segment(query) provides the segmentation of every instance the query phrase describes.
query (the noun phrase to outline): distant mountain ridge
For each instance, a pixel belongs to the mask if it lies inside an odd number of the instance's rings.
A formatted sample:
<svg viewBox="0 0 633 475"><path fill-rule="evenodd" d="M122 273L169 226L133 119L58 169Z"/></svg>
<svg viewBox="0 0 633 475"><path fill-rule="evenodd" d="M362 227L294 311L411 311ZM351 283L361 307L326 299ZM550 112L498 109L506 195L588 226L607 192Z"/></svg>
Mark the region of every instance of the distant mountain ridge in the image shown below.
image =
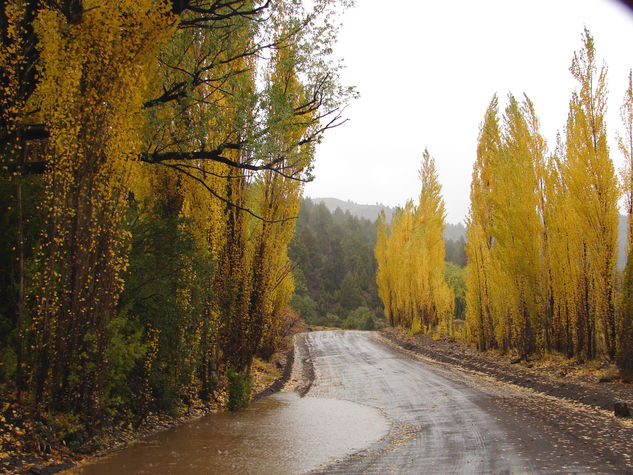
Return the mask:
<svg viewBox="0 0 633 475"><path fill-rule="evenodd" d="M373 222L378 218L380 211L384 210L388 224L390 222L395 208L378 203L374 205L359 204L349 200L346 201L335 198L308 198L316 204L323 203L332 214L338 207L344 212L348 212L352 215L361 218L367 219ZM618 244L617 263L619 269L623 269L626 263L626 231L627 221L626 216L619 214ZM459 223L455 224L447 223L443 238L455 241L462 239L466 240L466 228L463 223Z"/></svg>
<svg viewBox="0 0 633 475"><path fill-rule="evenodd" d="M323 203L332 214L338 207L344 212L348 212L352 215L361 218L367 219L373 222L377 220L381 211L385 212L387 224L389 223L396 208L387 206L380 203L373 205L359 204L352 201L346 201L335 198L309 198L316 204ZM466 233L466 227L461 223L453 224L447 223L444 235L444 239L451 239L456 241L462 238L465 239Z"/></svg>
<svg viewBox="0 0 633 475"><path fill-rule="evenodd" d="M373 222L378 218L380 212L384 210L386 216L387 222L390 222L392 216L395 209L391 207L378 203L374 205L359 204L351 201L345 201L335 198L310 198L315 204L323 203L332 214L338 207L344 212L348 212L352 215L361 218L367 219Z"/></svg>

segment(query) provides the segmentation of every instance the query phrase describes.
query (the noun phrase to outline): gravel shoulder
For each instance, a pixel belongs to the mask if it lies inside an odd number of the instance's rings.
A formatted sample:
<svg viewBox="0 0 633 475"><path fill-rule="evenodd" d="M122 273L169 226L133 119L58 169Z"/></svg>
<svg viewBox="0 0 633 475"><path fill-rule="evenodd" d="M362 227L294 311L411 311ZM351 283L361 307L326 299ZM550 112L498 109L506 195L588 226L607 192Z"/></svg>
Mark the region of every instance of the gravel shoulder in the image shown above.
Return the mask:
<svg viewBox="0 0 633 475"><path fill-rule="evenodd" d="M600 382L600 372L584 371L568 361L564 364L512 363L509 357L491 353L482 353L453 341L435 340L426 334L409 338L403 330L389 328L376 333L376 340L408 355L450 372L470 386L490 391L493 396L491 403L484 407L504 428L510 440L517 441L522 449L518 452L535 462L533 468L535 472L633 473L633 420L614 417L613 406L615 401L633 401L633 386L620 382Z"/></svg>
<svg viewBox="0 0 633 475"><path fill-rule="evenodd" d="M601 378L607 379L599 370L590 371L571 361L561 359L554 363L540 361L513 363L510 357L489 352L483 353L454 341L442 339L436 341L429 335L416 335L410 338L403 329L386 328L377 333L380 339L391 344L438 362L445 363L457 368L474 373L486 375L502 382L509 383L572 402L576 402L608 411L613 411L615 401L625 401L632 405L633 401L633 385L614 380L600 382Z"/></svg>
<svg viewBox="0 0 633 475"><path fill-rule="evenodd" d="M633 473L633 424L630 419L620 419L596 404L585 404L583 400L605 401L628 394L628 385L603 388L597 384L567 381L556 384L556 379L542 378L536 369L514 364L497 355L482 355L454 343L416 337L412 341L392 330L380 332L319 332L302 335L302 358L312 365L313 381L306 396L344 399L376 407L391 421L392 429L386 438L362 451L318 468L316 473ZM546 392L566 391L567 398Z"/></svg>

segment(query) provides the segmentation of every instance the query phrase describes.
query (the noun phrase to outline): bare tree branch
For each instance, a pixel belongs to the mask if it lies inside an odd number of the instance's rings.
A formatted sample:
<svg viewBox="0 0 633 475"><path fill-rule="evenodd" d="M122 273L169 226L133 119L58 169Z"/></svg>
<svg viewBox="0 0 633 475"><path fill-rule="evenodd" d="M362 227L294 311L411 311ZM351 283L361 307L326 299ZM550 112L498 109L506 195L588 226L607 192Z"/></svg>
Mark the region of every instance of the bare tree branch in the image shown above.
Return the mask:
<svg viewBox="0 0 633 475"><path fill-rule="evenodd" d="M297 216L275 220L269 220L262 217L255 213L250 209L236 204L224 197L220 195L207 184L202 178L198 177L176 164L171 164L162 162L158 162L158 164L175 170L201 184L209 193L229 206L240 211L245 212L250 215L263 222L274 224L275 223L283 223L297 218Z"/></svg>

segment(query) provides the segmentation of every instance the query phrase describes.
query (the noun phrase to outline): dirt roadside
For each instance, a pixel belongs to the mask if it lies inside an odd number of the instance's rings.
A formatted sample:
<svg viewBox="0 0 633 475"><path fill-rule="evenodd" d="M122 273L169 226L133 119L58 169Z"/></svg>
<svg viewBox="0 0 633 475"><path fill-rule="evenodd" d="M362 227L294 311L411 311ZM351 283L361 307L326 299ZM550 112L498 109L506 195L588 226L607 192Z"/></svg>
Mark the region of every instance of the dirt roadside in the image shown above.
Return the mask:
<svg viewBox="0 0 633 475"><path fill-rule="evenodd" d="M387 339L384 334L369 332L335 332L331 336L324 332L307 340L317 376L308 395L344 399L379 408L392 421L396 430L386 439L360 452L320 467L315 473L633 473L633 420L614 417L613 412L561 397L555 397L518 383L518 377L535 379L531 372L536 370L537 362L531 362L534 368L521 368L523 364L511 365L507 357L494 361L499 355L480 355L447 342L434 342L432 337L418 343L415 338L410 351ZM414 352L416 343L425 346L434 344L436 352ZM512 374L494 373L490 368L506 365ZM490 356L493 360L479 360L478 356ZM526 377L522 369L531 370ZM517 383L508 382L512 375ZM400 435L399 427L407 429Z"/></svg>
<svg viewBox="0 0 633 475"><path fill-rule="evenodd" d="M612 412L616 401L627 401L630 408L633 404L633 385L605 377L599 370L589 371L569 360L561 360L554 363L542 361L522 362L513 364L510 357L492 353L480 353L476 349L467 347L455 341L441 339L436 341L429 335L416 335L409 338L403 329L386 328L378 332L378 336L394 345L436 361L448 364L470 372L479 373L492 377L500 381L531 389L537 392L573 402L577 402Z"/></svg>
<svg viewBox="0 0 633 475"><path fill-rule="evenodd" d="M72 452L62 445L51 445L34 434L34 425L21 411L19 405L6 403L0 407L0 473L45 474L52 474L61 472L123 449L137 441L212 413L222 410L222 401L211 402L193 401L191 405L177 415L161 414L151 414L137 427L122 423L115 426L104 428L98 433L99 447L95 450L82 454ZM286 352L277 354L271 362L258 369L255 374L253 402L280 390L289 379L293 367L294 353L294 346L289 344L290 348ZM271 382L271 376L276 378Z"/></svg>

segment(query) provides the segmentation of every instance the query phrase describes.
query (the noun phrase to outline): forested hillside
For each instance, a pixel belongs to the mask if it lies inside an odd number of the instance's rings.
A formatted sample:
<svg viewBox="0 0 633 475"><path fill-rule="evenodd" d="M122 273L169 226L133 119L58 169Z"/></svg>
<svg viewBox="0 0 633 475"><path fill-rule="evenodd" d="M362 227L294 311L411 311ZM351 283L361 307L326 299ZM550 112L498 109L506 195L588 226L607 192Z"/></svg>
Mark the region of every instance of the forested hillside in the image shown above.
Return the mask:
<svg viewBox="0 0 633 475"><path fill-rule="evenodd" d="M390 222L394 213L397 209L379 204L375 205L360 204L350 201L345 201L334 198L310 198L314 204L324 204L331 213L335 213L338 208L344 212L348 212L353 216L375 222L379 217L382 210L385 214L386 221ZM461 267L466 265L465 241L466 235L466 227L461 223L454 224L446 223L444 231L442 235L445 241L446 249L446 260L454 263Z"/></svg>
<svg viewBox="0 0 633 475"><path fill-rule="evenodd" d="M309 198L316 204L323 203L331 213L335 212L337 208L344 212L348 212L353 216L366 219L370 221L375 222L379 217L381 212L384 212L387 222L391 221L395 208L379 204L373 205L361 204L350 201L346 201L334 198ZM461 222L456 224L447 223L443 235L444 239L456 241L466 237L466 227Z"/></svg>
<svg viewBox="0 0 633 475"><path fill-rule="evenodd" d="M335 213L336 209L340 209L344 212L348 212L353 216L366 219L374 223L378 218L381 212L384 212L388 219L390 220L395 208L379 204L372 205L366 204L361 204L348 200L346 201L335 198L310 198L316 205L323 203L331 213Z"/></svg>
<svg viewBox="0 0 633 475"><path fill-rule="evenodd" d="M353 215L338 208L332 214L324 203L317 204L309 199L303 199L301 204L294 237L289 246L289 256L292 261L296 288L291 304L309 324L373 330L383 325L384 317L375 279L376 263L373 253L376 240L376 228L374 222Z"/></svg>
<svg viewBox="0 0 633 475"><path fill-rule="evenodd" d="M302 200L297 223L297 231L289 247L289 255L292 261L296 288L291 304L309 324L362 329L374 329L385 323L383 305L378 295L376 280L377 265L374 253L376 242L376 220L364 219L362 215L371 215L376 210L372 206L332 199L328 200L307 198ZM455 316L463 320L465 307L464 294L465 287L463 269L466 264L465 242L462 236L457 240L446 240L446 280L455 293ZM459 236L464 227L460 224L446 227L455 236ZM340 207L329 208L338 203L348 203L347 210L343 211ZM390 213L400 213L402 209L389 209Z"/></svg>

